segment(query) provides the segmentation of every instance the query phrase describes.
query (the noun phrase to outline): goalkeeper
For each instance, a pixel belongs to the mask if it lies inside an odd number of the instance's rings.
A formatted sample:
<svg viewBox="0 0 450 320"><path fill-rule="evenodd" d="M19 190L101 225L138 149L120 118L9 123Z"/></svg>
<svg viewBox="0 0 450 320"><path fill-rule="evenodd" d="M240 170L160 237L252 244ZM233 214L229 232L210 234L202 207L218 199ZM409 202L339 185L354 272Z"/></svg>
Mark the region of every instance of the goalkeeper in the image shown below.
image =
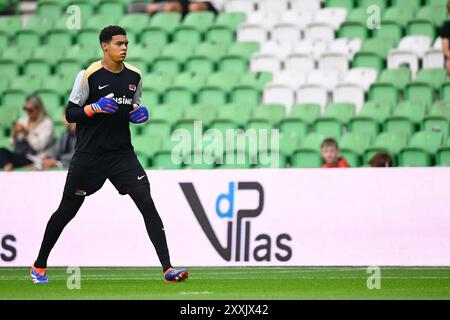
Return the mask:
<svg viewBox="0 0 450 320"><path fill-rule="evenodd" d="M142 82L140 70L124 62L127 53L128 43L125 30L118 26L108 26L101 31L99 38L104 55L102 60L94 63L77 75L69 100L66 112L68 122L77 124L75 153L70 164L61 203L48 222L38 256L30 271L30 275L35 283L48 283L46 271L48 256L66 225L75 217L85 198L99 190L108 178L120 194L130 196L143 216L148 234L155 248L163 269L165 283L185 280L189 276L186 269L176 270L171 265L163 224L151 196L148 179L133 150L130 137L129 122L138 124L146 122L149 118L147 107L139 106L142 89Z"/></svg>

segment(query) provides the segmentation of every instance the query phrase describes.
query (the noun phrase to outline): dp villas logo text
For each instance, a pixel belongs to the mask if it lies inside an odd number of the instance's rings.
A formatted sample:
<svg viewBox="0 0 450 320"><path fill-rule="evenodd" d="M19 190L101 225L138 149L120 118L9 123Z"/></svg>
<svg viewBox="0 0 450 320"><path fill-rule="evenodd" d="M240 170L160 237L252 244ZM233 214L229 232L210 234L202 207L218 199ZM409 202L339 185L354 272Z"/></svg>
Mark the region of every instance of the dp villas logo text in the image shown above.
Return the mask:
<svg viewBox="0 0 450 320"><path fill-rule="evenodd" d="M214 217L227 221L227 239L226 246L222 246L210 222L198 195L192 183L180 183L181 188L193 212L204 232L214 248L223 259L227 261L231 261L234 247L234 253L235 261L250 261L250 244L254 245L253 254L254 261L270 261L274 258L280 261L285 262L290 260L292 256L292 248L290 247L291 235L284 233L273 236L264 233L257 235L253 238L251 234L251 223L257 223L258 217L262 214L264 206L264 191L262 185L257 182L230 182L228 188L228 192L219 195L216 199L216 216ZM245 190L256 190L259 195L259 204L257 208L253 209L239 208L235 202L235 193ZM221 209L221 202L228 202L228 210L224 212ZM235 228L235 243L233 246L233 228ZM243 254L241 254L242 242L244 247ZM242 223L245 218L245 225ZM277 219L274 215L273 219Z"/></svg>

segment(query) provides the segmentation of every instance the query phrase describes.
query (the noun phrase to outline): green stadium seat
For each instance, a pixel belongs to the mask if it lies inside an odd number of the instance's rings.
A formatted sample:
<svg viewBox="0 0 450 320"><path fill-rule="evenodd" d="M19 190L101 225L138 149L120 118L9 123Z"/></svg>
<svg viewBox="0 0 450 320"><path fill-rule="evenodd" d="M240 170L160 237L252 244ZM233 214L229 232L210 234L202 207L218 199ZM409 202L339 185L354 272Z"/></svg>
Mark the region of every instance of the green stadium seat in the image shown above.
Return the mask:
<svg viewBox="0 0 450 320"><path fill-rule="evenodd" d="M403 90L410 81L412 76L411 74L411 70L408 68L399 68L395 69L387 69L383 70L378 80L380 82L384 83L388 83L395 86L396 87L401 90Z"/></svg>
<svg viewBox="0 0 450 320"><path fill-rule="evenodd" d="M442 69L437 68L435 69L420 69L416 77L416 81L421 82L427 83L436 90L440 89L443 85L447 78L447 74L446 70L442 68Z"/></svg>
<svg viewBox="0 0 450 320"><path fill-rule="evenodd" d="M231 91L233 87L237 84L239 80L239 76L235 74L231 73L221 72L216 72L209 77L207 85L201 88L198 94L198 103L203 104L207 104L219 106L227 103L227 93Z"/></svg>
<svg viewBox="0 0 450 320"><path fill-rule="evenodd" d="M219 109L218 117L216 119L217 121L222 120L227 120L237 124L241 126L245 125L248 121L251 115L252 109L250 106L247 105L229 104L224 106Z"/></svg>
<svg viewBox="0 0 450 320"><path fill-rule="evenodd" d="M234 73L241 75L242 75L248 71L248 62L246 59L236 55L224 55L226 56L222 57L218 65L219 72L220 71Z"/></svg>
<svg viewBox="0 0 450 320"><path fill-rule="evenodd" d="M398 6L405 7L403 6L409 7L413 7L411 8L418 9L422 4L422 0L392 0L392 6Z"/></svg>
<svg viewBox="0 0 450 320"><path fill-rule="evenodd" d="M235 41L235 31L229 27L221 25L213 25L206 31L205 38L206 41L215 43L219 43L223 44L228 47L229 46Z"/></svg>
<svg viewBox="0 0 450 320"><path fill-rule="evenodd" d="M434 100L434 88L429 85L428 83L415 81L408 84L405 89L404 94L405 92L405 99L421 103L429 107L433 104Z"/></svg>
<svg viewBox="0 0 450 320"><path fill-rule="evenodd" d="M7 79L11 79L15 77L19 74L19 67L13 60L7 59L0 59L0 69L2 73L2 76Z"/></svg>
<svg viewBox="0 0 450 320"><path fill-rule="evenodd" d="M15 90L23 91L26 95L29 95L33 93L42 87L42 81L40 77L30 76L18 76L9 82L9 86L8 89Z"/></svg>
<svg viewBox="0 0 450 320"><path fill-rule="evenodd" d="M434 156L441 145L443 140L443 136L441 132L425 131L417 132L411 139L407 147L402 149L399 155L399 166L431 166Z"/></svg>
<svg viewBox="0 0 450 320"><path fill-rule="evenodd" d="M97 8L98 15L99 14L103 16L108 16L118 20L120 18L125 15L125 9L122 3L114 1L102 1Z"/></svg>
<svg viewBox="0 0 450 320"><path fill-rule="evenodd" d="M421 127L423 131L432 131L441 132L444 138L447 139L449 135L450 129L450 103L442 101L434 104L431 106L430 111L425 117Z"/></svg>
<svg viewBox="0 0 450 320"><path fill-rule="evenodd" d="M169 37L166 31L160 28L150 27L145 27L141 33L139 43L146 47L152 47L163 48L169 41Z"/></svg>
<svg viewBox="0 0 450 320"><path fill-rule="evenodd" d="M61 30L57 29L58 30L50 30L47 34L45 38L45 43L49 46L57 47L55 46L57 46L69 49L72 45L72 34L69 32L65 30Z"/></svg>
<svg viewBox="0 0 450 320"><path fill-rule="evenodd" d="M388 38L393 39L394 43L398 43L403 36L403 29L401 25L394 21L383 21L382 23L382 27L378 29L375 29L372 31L375 37L382 38Z"/></svg>
<svg viewBox="0 0 450 320"><path fill-rule="evenodd" d="M16 121L17 121L21 114L22 110L22 109L15 104L10 104L6 105L4 104L0 109L0 127L5 128L9 128L10 133L12 128L12 127L15 122ZM21 102L24 103L24 100Z"/></svg>
<svg viewBox="0 0 450 320"><path fill-rule="evenodd" d="M426 0L423 2L427 5L435 5L446 6L448 2L448 0Z"/></svg>
<svg viewBox="0 0 450 320"><path fill-rule="evenodd" d="M357 133L348 133L343 135L339 141L340 152L344 157L350 165L352 167L357 167L361 165L361 157L366 149L370 146L371 138L369 135Z"/></svg>
<svg viewBox="0 0 450 320"><path fill-rule="evenodd" d="M219 43L203 42L198 46L197 46L194 53L191 57L204 57L210 59L215 62L219 61L221 57L225 55L227 49L225 45Z"/></svg>
<svg viewBox="0 0 450 320"><path fill-rule="evenodd" d="M435 25L431 22L427 20L423 19L412 19L414 20L410 20L407 26L406 30L406 34L409 35L422 35L427 36L434 40L436 36L436 32Z"/></svg>
<svg viewBox="0 0 450 320"><path fill-rule="evenodd" d="M354 117L353 116L354 119L359 118L366 118L373 119L378 122L380 123L384 122L387 117L392 113L392 107L390 103L386 103L374 101L366 101L362 107L361 111Z"/></svg>
<svg viewBox="0 0 450 320"><path fill-rule="evenodd" d="M191 12L186 15L182 23L183 26L188 26L193 27L197 29L201 32L205 32L207 29L213 25L215 17L214 13L210 11L203 11L201 12Z"/></svg>
<svg viewBox="0 0 450 320"><path fill-rule="evenodd" d="M143 91L153 91L159 94L160 94L166 91L169 86L170 86L172 81L172 77L167 74L163 73L151 73L143 76L142 83L143 81Z"/></svg>
<svg viewBox="0 0 450 320"><path fill-rule="evenodd" d="M207 75L211 75L215 70L215 65L214 61L207 57L196 55L195 55L188 58L185 64L185 71L190 72L194 72L201 73Z"/></svg>
<svg viewBox="0 0 450 320"><path fill-rule="evenodd" d="M238 85L233 88L231 93L230 98L231 103L234 103L240 105L247 105L251 107L256 107L259 103L261 99L261 94L259 89L255 87L246 85Z"/></svg>
<svg viewBox="0 0 450 320"><path fill-rule="evenodd" d="M246 21L246 17L245 13L239 12L220 12L217 17L215 25L218 26L225 26L234 30L236 30L240 25Z"/></svg>
<svg viewBox="0 0 450 320"><path fill-rule="evenodd" d="M263 90L266 84L272 80L272 74L268 72L248 72L241 77L239 84L242 85L246 85L254 87L260 89L258 90Z"/></svg>
<svg viewBox="0 0 450 320"><path fill-rule="evenodd" d="M344 124L348 123L351 117L355 115L355 107L353 104L349 103L329 103L326 107L324 114L322 118L322 119L326 118L330 118L335 119Z"/></svg>
<svg viewBox="0 0 450 320"><path fill-rule="evenodd" d="M180 61L173 57L164 56L160 56L153 61L152 68L151 72L158 73L166 74L172 76L173 76L177 75L180 71L181 69L181 65Z"/></svg>
<svg viewBox="0 0 450 320"><path fill-rule="evenodd" d="M78 61L74 59L62 59L58 61L58 62L55 66L55 73L64 77L66 76L69 77L69 76L75 79L76 75L83 69L83 65Z"/></svg>
<svg viewBox="0 0 450 320"><path fill-rule="evenodd" d="M385 9L387 6L387 0L356 0L357 6L358 7L363 7L365 11L368 6L372 6L374 5L380 8L381 9Z"/></svg>
<svg viewBox="0 0 450 320"><path fill-rule="evenodd" d="M326 0L325 5L325 7L337 7L344 8L348 10L351 10L354 6L354 1L352 0Z"/></svg>
<svg viewBox="0 0 450 320"><path fill-rule="evenodd" d="M252 55L260 50L260 44L256 42L236 42L229 47L227 54L232 55L237 55L247 59L248 61Z"/></svg>
<svg viewBox="0 0 450 320"><path fill-rule="evenodd" d="M291 156L294 152L294 151L300 147L300 142L302 138L300 138L296 135L294 133L294 135L287 133L281 132L279 135L279 151L285 156Z"/></svg>
<svg viewBox="0 0 450 320"><path fill-rule="evenodd" d="M75 1L70 1L70 4L68 5L74 5L78 7L80 11L81 17L82 20L85 21L91 17L93 15L94 11L94 5L88 0L73 0Z"/></svg>
<svg viewBox="0 0 450 320"><path fill-rule="evenodd" d="M4 31L2 30L0 30L0 48L2 51L6 49L10 44L10 38L8 34L4 33Z"/></svg>
<svg viewBox="0 0 450 320"><path fill-rule="evenodd" d="M147 61L147 59L137 58L128 58L127 56L126 62L131 65L139 69L142 73L146 74L148 70Z"/></svg>
<svg viewBox="0 0 450 320"><path fill-rule="evenodd" d="M88 47L99 47L99 32L97 29L93 28L88 28L80 30L76 37L76 43L81 46Z"/></svg>
<svg viewBox="0 0 450 320"><path fill-rule="evenodd" d="M49 30L52 26L53 22L53 20L47 17L43 16L31 16L27 21L22 30L29 30L33 31L38 32L40 36L45 35Z"/></svg>
<svg viewBox="0 0 450 320"><path fill-rule="evenodd" d="M270 152L260 152L258 155L257 159L257 163L255 164L255 168L285 168L287 165L287 157L282 154L278 152L276 154L272 152L268 151Z"/></svg>
<svg viewBox="0 0 450 320"><path fill-rule="evenodd" d="M393 132L383 132L378 135L374 143L371 147L367 148L364 154L364 162L366 165L374 155L379 152L388 152L391 156L396 157L400 150L406 146L408 140L407 136L399 133Z"/></svg>
<svg viewBox="0 0 450 320"><path fill-rule="evenodd" d="M379 122L375 119L371 117L358 116L351 119L348 126L349 132L357 134L362 134L370 136L373 140L379 134L380 130L380 126Z"/></svg>
<svg viewBox="0 0 450 320"><path fill-rule="evenodd" d="M320 112L321 108L320 105L316 104L298 104L293 106L288 116L289 119L298 119L302 121L303 121L309 125L312 125L320 116Z"/></svg>
<svg viewBox="0 0 450 320"><path fill-rule="evenodd" d="M353 59L352 62L352 66L353 68L364 67L372 68L380 72L384 69L385 65L385 61L383 58L372 52L371 52L360 51L355 54Z"/></svg>
<svg viewBox="0 0 450 320"><path fill-rule="evenodd" d="M366 25L358 22L348 21L342 24L339 29L338 34L339 37L358 38L364 41L368 38L369 34L369 32Z"/></svg>
<svg viewBox="0 0 450 320"><path fill-rule="evenodd" d="M98 51L97 48L86 46L74 45L67 49L64 54L62 58L69 59L74 59L78 61L83 64L86 64L91 61L98 57L100 61L100 57L96 56Z"/></svg>
<svg viewBox="0 0 450 320"><path fill-rule="evenodd" d="M10 83L9 82L10 80L7 78L5 79L2 80L4 81L0 81L0 107L1 105L1 97L3 93L3 91L4 91L10 87ZM11 81L13 83L15 83L18 81ZM0 131L1 133L1 129Z"/></svg>
<svg viewBox="0 0 450 320"><path fill-rule="evenodd" d="M2 58L6 60L10 60L20 65L24 64L28 59L30 59L34 50L32 48L26 47L19 47L13 46L6 48L1 54L0 52L1 58ZM2 73L3 71L5 69L2 69Z"/></svg>
<svg viewBox="0 0 450 320"><path fill-rule="evenodd" d="M52 90L56 92L61 96L64 96L68 91L72 89L72 86L75 78L71 76L65 76L63 77L58 75L55 75L44 78L42 81L42 79L38 79L40 83L38 88Z"/></svg>
<svg viewBox="0 0 450 320"><path fill-rule="evenodd" d="M234 131L239 129L239 125L236 123L229 120L222 119L218 119L217 117L213 120L212 120L209 126L208 130L212 129L217 130L221 133L224 140L227 134L227 130L234 130L231 132L235 132L237 131ZM204 133L207 134L208 131Z"/></svg>
<svg viewBox="0 0 450 320"><path fill-rule="evenodd" d="M294 153L291 157L290 162L292 167L297 168L319 168L322 164L322 158L319 152L312 150L298 150L294 152Z"/></svg>
<svg viewBox="0 0 450 320"><path fill-rule="evenodd" d="M10 36L12 36L18 32L21 28L22 27L21 16L17 15L18 16L0 16L0 30Z"/></svg>
<svg viewBox="0 0 450 320"><path fill-rule="evenodd" d="M20 47L37 48L39 47L40 43L40 36L36 31L28 30L19 30L15 35L15 45Z"/></svg>
<svg viewBox="0 0 450 320"><path fill-rule="evenodd" d="M162 144L162 137L158 135L150 136L152 135L142 135L140 136L134 137L132 140L132 144L136 153L139 154L144 155L147 157L153 157L157 151L158 152L161 148Z"/></svg>
<svg viewBox="0 0 450 320"><path fill-rule="evenodd" d="M154 169L181 169L182 167L182 163L177 163L172 160L172 155L170 151L159 151L158 150L152 159L152 166L150 166Z"/></svg>
<svg viewBox="0 0 450 320"><path fill-rule="evenodd" d="M395 47L395 43L393 39L391 38L385 38L378 37L374 38L371 38L364 41L361 51L373 53L381 57L386 58L388 54L389 50Z"/></svg>
<svg viewBox="0 0 450 320"><path fill-rule="evenodd" d="M431 22L436 26L438 27L442 26L446 19L447 19L447 15L446 4L444 5L428 5L420 8L416 15L416 18L419 19L427 20Z"/></svg>
<svg viewBox="0 0 450 320"><path fill-rule="evenodd" d="M166 122L172 125L173 125L179 120L183 117L183 110L185 109L178 106L163 105L159 105L150 108L151 117L152 121L159 121Z"/></svg>
<svg viewBox="0 0 450 320"><path fill-rule="evenodd" d="M245 126L245 130L255 130L256 134L258 134L261 132L270 132L274 128L272 123L268 120L257 117L255 118L251 117Z"/></svg>
<svg viewBox="0 0 450 320"><path fill-rule="evenodd" d="M172 86L167 89L163 96L163 103L171 105L177 105L181 107L190 107L194 102L194 94L192 90L188 88L180 86Z"/></svg>
<svg viewBox="0 0 450 320"><path fill-rule="evenodd" d="M443 83L441 88L440 91L440 96L441 100L448 101L450 101L450 81L447 81Z"/></svg>
<svg viewBox="0 0 450 320"><path fill-rule="evenodd" d="M365 25L367 23L368 15L366 11L366 8L360 7L359 6L351 10L349 10L346 20L346 22L352 22L361 24Z"/></svg>
<svg viewBox="0 0 450 320"><path fill-rule="evenodd" d="M325 118L321 118L317 119L313 126L313 131L322 135L326 137L327 138L333 138L337 140L341 137L343 129L343 124L339 121L333 118L323 117Z"/></svg>
<svg viewBox="0 0 450 320"><path fill-rule="evenodd" d="M42 59L29 59L26 63L23 69L24 75L29 75L29 76L33 75L39 77L44 77L51 74L51 65L46 61Z"/></svg>
<svg viewBox="0 0 450 320"><path fill-rule="evenodd" d="M421 123L425 115L426 111L426 106L419 101L415 100L405 100L396 107L393 112L393 117L402 117L406 118L412 122L416 124Z"/></svg>
<svg viewBox="0 0 450 320"><path fill-rule="evenodd" d="M150 119L149 123L143 129L143 135L154 136L154 135L159 136L163 138L170 136L170 134L172 130L172 126L169 122L160 120L154 120Z"/></svg>
<svg viewBox="0 0 450 320"><path fill-rule="evenodd" d="M53 1L39 1L37 5L37 8L36 13L38 16L45 17L52 19L56 19L62 15L62 7L60 3Z"/></svg>
<svg viewBox="0 0 450 320"><path fill-rule="evenodd" d="M252 166L251 160L248 154L244 152L234 151L228 151L224 154L223 163L218 166L219 169L250 169Z"/></svg>
<svg viewBox="0 0 450 320"><path fill-rule="evenodd" d="M53 46L45 45L47 46L42 46L33 50L32 57L34 59L40 59L45 61L49 64L51 65L53 64L63 56L64 52L64 48L59 46Z"/></svg>
<svg viewBox="0 0 450 320"><path fill-rule="evenodd" d="M145 13L130 13L132 14L127 14L120 18L119 23L119 25L123 27L127 32L132 31L136 33L141 33L144 29L146 27L150 24L150 20L148 15Z"/></svg>
<svg viewBox="0 0 450 320"><path fill-rule="evenodd" d="M3 107L12 106L19 109L21 111L22 111L21 107L25 101L26 95L26 94L23 90L13 89L8 89L4 91L2 98L2 103Z"/></svg>
<svg viewBox="0 0 450 320"><path fill-rule="evenodd" d="M156 14L151 18L150 25L152 27L156 27L166 31L166 33L170 34L177 28L180 23L181 19L181 15L180 13L172 12L163 12L165 13L160 13Z"/></svg>
<svg viewBox="0 0 450 320"><path fill-rule="evenodd" d="M98 35L103 28L110 25L116 25L119 18L115 15L108 15L96 14L92 16L82 24L88 29L93 29L96 31L97 35L97 43L99 42L98 39Z"/></svg>
<svg viewBox="0 0 450 320"><path fill-rule="evenodd" d="M184 119L182 119L177 123L180 123L192 121L202 121L203 126L207 126L215 119L217 112L216 108L210 106L204 105L198 105L187 108L186 109L184 113Z"/></svg>
<svg viewBox="0 0 450 320"><path fill-rule="evenodd" d="M36 91L36 93L41 99L45 108L61 108L61 97L58 93L58 92L48 89L40 89ZM61 118L60 114L59 116L58 114L58 119Z"/></svg>
<svg viewBox="0 0 450 320"><path fill-rule="evenodd" d="M391 84L387 83L380 82L375 82L370 88L368 94L369 101L374 101L390 103L392 105L396 105L399 100L399 90Z"/></svg>
<svg viewBox="0 0 450 320"><path fill-rule="evenodd" d="M196 27L190 26L180 25L180 26L176 28L173 34L173 38L175 42L184 43L186 43L192 46L196 46L200 44L202 40L202 33Z"/></svg>
<svg viewBox="0 0 450 320"><path fill-rule="evenodd" d="M281 104L266 104L260 106L254 110L252 117L252 119L255 119L266 120L273 125L274 124L278 123L285 118L285 106Z"/></svg>
<svg viewBox="0 0 450 320"><path fill-rule="evenodd" d="M395 7L391 7L387 8L383 15L382 20L385 21L394 21L400 24L401 26L406 27L407 23L414 18L415 10L415 8L411 6L393 6Z"/></svg>

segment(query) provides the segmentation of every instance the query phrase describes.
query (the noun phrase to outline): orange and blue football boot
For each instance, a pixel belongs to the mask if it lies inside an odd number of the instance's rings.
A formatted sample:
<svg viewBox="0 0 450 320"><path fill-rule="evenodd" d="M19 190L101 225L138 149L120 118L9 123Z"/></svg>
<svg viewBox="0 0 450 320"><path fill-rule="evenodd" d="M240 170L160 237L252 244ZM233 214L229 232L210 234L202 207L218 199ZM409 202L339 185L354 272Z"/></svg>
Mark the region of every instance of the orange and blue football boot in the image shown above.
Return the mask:
<svg viewBox="0 0 450 320"><path fill-rule="evenodd" d="M187 269L183 269L177 270L173 268L169 268L164 274L164 282L179 282L183 281L188 278L189 273Z"/></svg>
<svg viewBox="0 0 450 320"><path fill-rule="evenodd" d="M30 275L34 283L39 283L41 284L48 283L48 280L45 268L37 268L33 266L32 266L30 270Z"/></svg>

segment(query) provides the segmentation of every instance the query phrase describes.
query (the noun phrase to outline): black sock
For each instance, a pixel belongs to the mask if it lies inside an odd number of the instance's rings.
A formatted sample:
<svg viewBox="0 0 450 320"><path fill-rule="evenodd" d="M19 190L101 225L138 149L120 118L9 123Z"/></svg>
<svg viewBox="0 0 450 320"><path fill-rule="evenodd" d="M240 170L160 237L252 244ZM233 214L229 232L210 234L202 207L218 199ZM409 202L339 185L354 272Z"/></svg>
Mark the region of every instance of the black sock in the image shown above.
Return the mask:
<svg viewBox="0 0 450 320"><path fill-rule="evenodd" d="M154 246L164 272L168 269L172 267L171 265L169 253L163 224L151 197L148 184L133 190L129 194L133 200L143 216L147 232Z"/></svg>
<svg viewBox="0 0 450 320"><path fill-rule="evenodd" d="M53 214L48 222L37 260L35 261L34 266L37 268L47 268L47 263L48 257L51 251L66 225L72 220L78 211L84 201L84 197L77 196L75 195L71 196L63 195L60 205L56 212Z"/></svg>

